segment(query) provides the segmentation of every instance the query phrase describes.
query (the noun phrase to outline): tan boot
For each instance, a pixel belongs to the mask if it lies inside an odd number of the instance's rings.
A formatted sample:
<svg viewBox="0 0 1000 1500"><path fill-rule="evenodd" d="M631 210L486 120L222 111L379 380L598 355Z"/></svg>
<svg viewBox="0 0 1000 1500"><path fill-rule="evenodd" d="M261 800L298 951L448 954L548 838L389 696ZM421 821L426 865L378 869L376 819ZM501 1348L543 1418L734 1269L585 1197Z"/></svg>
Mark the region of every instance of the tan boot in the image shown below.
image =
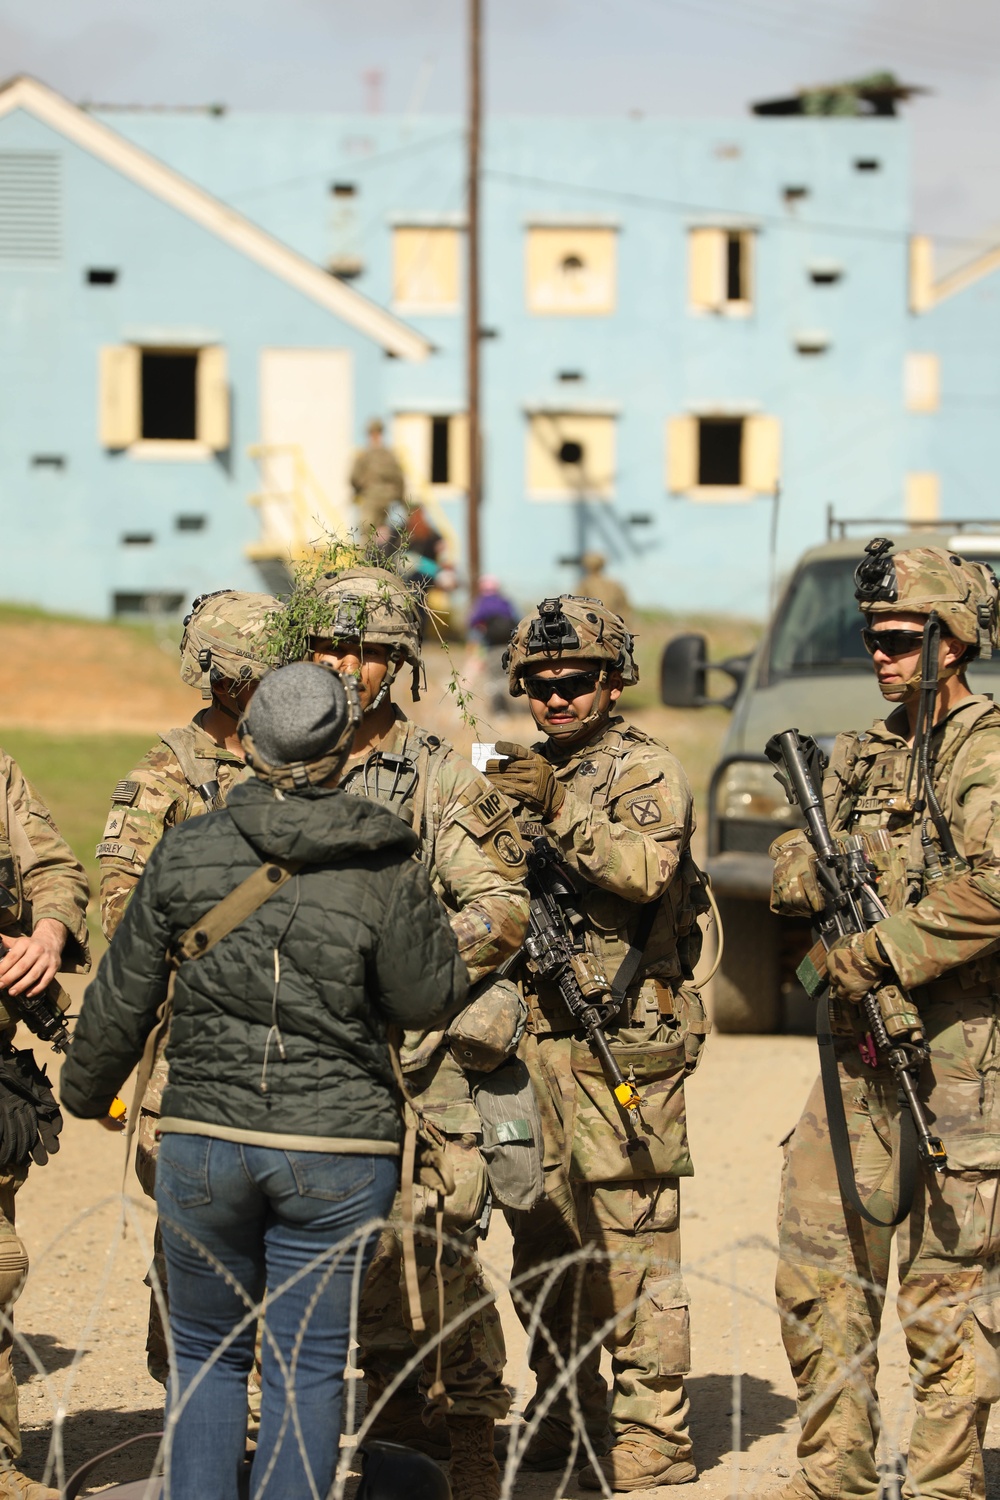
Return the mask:
<svg viewBox="0 0 1000 1500"><path fill-rule="evenodd" d="M381 1409L366 1433L366 1439L396 1443L413 1448L440 1462L447 1461L451 1454L449 1431L441 1414L435 1411L429 1424L422 1419L427 1405L416 1389L407 1388L394 1393ZM381 1394L375 1387L369 1385L365 1414L374 1407Z"/></svg>
<svg viewBox="0 0 1000 1500"><path fill-rule="evenodd" d="M60 1492L33 1480L15 1469L0 1470L0 1500L60 1500Z"/></svg>
<svg viewBox="0 0 1000 1500"><path fill-rule="evenodd" d="M448 1415L447 1426L451 1441L450 1480L453 1500L500 1500L500 1472L494 1453L494 1422L491 1417Z"/></svg>
<svg viewBox="0 0 1000 1500"><path fill-rule="evenodd" d="M615 1445L599 1462L600 1469L612 1491L618 1492L686 1483L697 1478L697 1470L690 1460L667 1457L660 1452L635 1441L623 1441ZM593 1465L588 1463L576 1476L582 1489L601 1490L601 1480Z"/></svg>

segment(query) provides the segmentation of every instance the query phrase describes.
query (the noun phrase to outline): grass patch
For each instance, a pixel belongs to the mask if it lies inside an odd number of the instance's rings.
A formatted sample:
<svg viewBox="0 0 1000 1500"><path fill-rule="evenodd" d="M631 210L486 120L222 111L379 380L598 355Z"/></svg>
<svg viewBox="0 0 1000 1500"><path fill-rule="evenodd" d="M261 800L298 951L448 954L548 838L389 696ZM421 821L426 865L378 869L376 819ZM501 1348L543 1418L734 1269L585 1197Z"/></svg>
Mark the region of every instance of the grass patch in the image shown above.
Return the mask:
<svg viewBox="0 0 1000 1500"><path fill-rule="evenodd" d="M67 736L13 728L0 731L0 743L15 760L51 813L59 829L84 866L90 883L93 899L88 918L92 942L100 952L105 946L100 930L98 903L99 868L94 854L106 821L112 791L117 781L126 776L150 746L153 738L147 734L103 734Z"/></svg>

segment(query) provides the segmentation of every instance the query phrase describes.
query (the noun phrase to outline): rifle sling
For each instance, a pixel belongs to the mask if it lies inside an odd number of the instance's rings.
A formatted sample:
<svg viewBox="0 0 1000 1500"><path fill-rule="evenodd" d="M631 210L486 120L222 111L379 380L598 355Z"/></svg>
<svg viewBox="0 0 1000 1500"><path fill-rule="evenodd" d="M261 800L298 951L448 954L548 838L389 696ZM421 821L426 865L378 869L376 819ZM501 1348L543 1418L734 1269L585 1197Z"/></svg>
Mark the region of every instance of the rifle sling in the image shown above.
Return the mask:
<svg viewBox="0 0 1000 1500"><path fill-rule="evenodd" d="M816 1027L821 1073L830 1139L842 1200L867 1222L881 1228L895 1227L908 1217L913 1205L919 1163L916 1131L912 1115L903 1095L900 1095L900 1145L898 1163L898 1190L897 1205L891 1218L887 1220L878 1219L863 1204L858 1190L830 1018L830 1000L827 992L820 995L817 1005Z"/></svg>
<svg viewBox="0 0 1000 1500"><path fill-rule="evenodd" d="M660 905L659 900L645 905L641 912L631 944L616 973L610 989L609 998L613 1004L615 1013L620 1009L629 988L637 975Z"/></svg>

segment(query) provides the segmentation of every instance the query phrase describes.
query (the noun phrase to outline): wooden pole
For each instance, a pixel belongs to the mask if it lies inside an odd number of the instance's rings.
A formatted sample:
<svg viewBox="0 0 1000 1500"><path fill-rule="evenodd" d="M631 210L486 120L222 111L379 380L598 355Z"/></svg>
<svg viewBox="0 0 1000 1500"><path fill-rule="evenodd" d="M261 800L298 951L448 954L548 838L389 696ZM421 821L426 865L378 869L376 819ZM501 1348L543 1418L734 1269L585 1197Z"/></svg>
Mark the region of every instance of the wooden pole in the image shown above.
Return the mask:
<svg viewBox="0 0 1000 1500"><path fill-rule="evenodd" d="M476 598L481 568L480 537L480 513L482 474L480 428L480 191L482 0L468 0L468 36L469 50L467 160L467 355L468 461L467 542L470 597Z"/></svg>

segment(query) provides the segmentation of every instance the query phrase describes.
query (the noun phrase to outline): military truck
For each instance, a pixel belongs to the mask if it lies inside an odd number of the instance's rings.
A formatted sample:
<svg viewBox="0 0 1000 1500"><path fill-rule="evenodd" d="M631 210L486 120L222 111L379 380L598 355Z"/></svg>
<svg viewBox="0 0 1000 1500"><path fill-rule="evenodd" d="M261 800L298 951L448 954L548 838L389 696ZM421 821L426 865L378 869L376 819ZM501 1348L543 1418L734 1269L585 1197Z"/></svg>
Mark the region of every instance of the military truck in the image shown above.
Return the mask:
<svg viewBox="0 0 1000 1500"><path fill-rule="evenodd" d="M726 1032L759 1032L810 1029L813 1008L795 978L796 966L812 941L808 922L774 917L769 908L772 865L767 848L778 834L801 823L797 810L789 806L763 751L772 733L791 727L813 736L828 753L839 730L865 727L885 711L862 640L852 575L868 541L877 534L892 537L898 550L921 544L944 545L1000 570L1000 521L955 521L901 531L899 521L840 520L828 515L828 541L806 552L796 565L754 653L709 664L705 636L689 632L667 643L661 659L661 700L670 707L696 708L719 703L733 710L733 718L708 791L708 867L725 931L724 955L713 988L714 1025ZM976 692L1000 691L1000 656L971 665L970 684ZM734 685L728 697L711 699L706 689L709 670L726 672Z"/></svg>

